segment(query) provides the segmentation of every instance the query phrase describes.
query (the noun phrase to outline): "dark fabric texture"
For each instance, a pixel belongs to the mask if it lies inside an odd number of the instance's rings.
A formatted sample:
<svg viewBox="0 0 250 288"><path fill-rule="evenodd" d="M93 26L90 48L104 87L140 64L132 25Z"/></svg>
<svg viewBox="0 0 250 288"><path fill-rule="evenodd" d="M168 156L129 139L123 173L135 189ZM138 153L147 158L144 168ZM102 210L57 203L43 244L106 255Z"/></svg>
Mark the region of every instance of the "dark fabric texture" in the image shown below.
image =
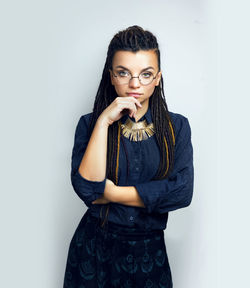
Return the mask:
<svg viewBox="0 0 250 288"><path fill-rule="evenodd" d="M160 162L160 154L155 135L141 141L131 141L122 135L121 136L119 159L118 182L117 186L134 186L137 190L141 198L144 203L145 207L128 206L117 203L110 203L110 206L108 218L111 222L130 227L142 228L149 231L153 229L162 230L166 228L168 217L168 212L189 206L191 202L193 194L194 175L193 158L193 149L191 139L191 130L188 119L184 116L177 113L169 112L176 131L175 142L176 140L175 150L174 169L167 179L159 180L151 180L156 172ZM98 217L102 208L105 214L105 205L97 204L92 204L92 202L103 195L105 187L106 178L102 181L90 181L81 176L78 170L90 137L89 126L92 112L81 116L76 128L71 163L71 180L74 190L90 210L93 216ZM147 111L139 121L146 119L148 124L152 122L151 110L149 106ZM123 124L130 115L127 114L120 118ZM126 153L128 155L129 165L127 165ZM134 116L130 120L135 121Z"/></svg>
<svg viewBox="0 0 250 288"><path fill-rule="evenodd" d="M85 214L82 218L72 238L69 249L65 274L63 288L111 288L115 287L120 288L173 288L172 277L168 259L167 252L164 240L164 234L163 230L156 230L149 232L112 223L107 223L101 228L99 219L91 216L89 209Z"/></svg>

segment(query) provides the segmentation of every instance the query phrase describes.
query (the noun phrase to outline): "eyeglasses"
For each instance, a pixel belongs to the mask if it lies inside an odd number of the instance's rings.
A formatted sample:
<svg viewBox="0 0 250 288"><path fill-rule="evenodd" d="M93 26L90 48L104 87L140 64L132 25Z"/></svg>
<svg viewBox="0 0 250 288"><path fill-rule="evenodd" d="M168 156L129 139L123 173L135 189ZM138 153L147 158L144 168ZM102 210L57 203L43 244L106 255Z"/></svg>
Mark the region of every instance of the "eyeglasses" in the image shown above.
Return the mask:
<svg viewBox="0 0 250 288"><path fill-rule="evenodd" d="M150 72L143 72L138 76L132 76L129 71L123 70L117 71L118 75L115 75L111 69L113 77L117 77L116 78L118 85L124 85L129 83L132 78L138 78L141 84L143 85L147 85L151 84L156 77L159 72L159 70L155 76Z"/></svg>

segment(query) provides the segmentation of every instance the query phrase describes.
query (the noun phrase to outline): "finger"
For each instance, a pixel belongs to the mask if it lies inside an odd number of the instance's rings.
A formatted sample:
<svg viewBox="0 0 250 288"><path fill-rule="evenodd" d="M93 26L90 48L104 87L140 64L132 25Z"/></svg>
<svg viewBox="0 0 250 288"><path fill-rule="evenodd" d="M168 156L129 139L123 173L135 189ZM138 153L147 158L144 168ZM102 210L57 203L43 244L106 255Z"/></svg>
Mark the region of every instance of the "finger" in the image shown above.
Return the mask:
<svg viewBox="0 0 250 288"><path fill-rule="evenodd" d="M134 103L127 103L126 108L127 106L129 116L132 117L134 112L135 112L135 108L136 110Z"/></svg>
<svg viewBox="0 0 250 288"><path fill-rule="evenodd" d="M142 105L137 98L136 100L135 98L136 102L135 101L136 105L139 105L137 106L142 107Z"/></svg>
<svg viewBox="0 0 250 288"><path fill-rule="evenodd" d="M97 204L101 202L101 199L97 199L93 201L92 204Z"/></svg>
<svg viewBox="0 0 250 288"><path fill-rule="evenodd" d="M121 111L125 111L121 113L124 114L128 113L130 117L133 117L137 111L137 106L142 107L142 106L138 100L133 97L124 97L123 99L119 99L121 107Z"/></svg>
<svg viewBox="0 0 250 288"><path fill-rule="evenodd" d="M93 204L102 204L102 203L98 201L94 201L94 202L91 203Z"/></svg>
<svg viewBox="0 0 250 288"><path fill-rule="evenodd" d="M131 98L135 105L136 105L140 107L142 107L142 105L139 100L134 97L129 97L130 100Z"/></svg>
<svg viewBox="0 0 250 288"><path fill-rule="evenodd" d="M134 117L137 111L137 108L135 103L130 103L129 107L130 113L129 112L130 117Z"/></svg>
<svg viewBox="0 0 250 288"><path fill-rule="evenodd" d="M137 106L142 107L141 103L136 99L134 99L135 101L133 105L131 106L133 106L132 109L132 114L131 118L133 116L135 118L138 108L139 107Z"/></svg>
<svg viewBox="0 0 250 288"><path fill-rule="evenodd" d="M139 100L133 97L129 96L127 97L120 97L120 103L121 103L126 106L127 105L132 102L133 103L140 107L142 107L142 105Z"/></svg>

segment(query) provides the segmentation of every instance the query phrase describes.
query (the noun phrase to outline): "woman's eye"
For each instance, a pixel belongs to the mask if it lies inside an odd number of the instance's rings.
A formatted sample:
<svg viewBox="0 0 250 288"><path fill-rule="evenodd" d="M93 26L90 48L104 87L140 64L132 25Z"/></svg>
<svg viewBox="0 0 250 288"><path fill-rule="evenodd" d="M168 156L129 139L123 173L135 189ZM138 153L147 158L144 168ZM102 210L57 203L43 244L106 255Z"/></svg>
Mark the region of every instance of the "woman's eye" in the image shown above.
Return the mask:
<svg viewBox="0 0 250 288"><path fill-rule="evenodd" d="M129 76L129 72L125 71L118 71L118 75L121 77L128 77Z"/></svg>
<svg viewBox="0 0 250 288"><path fill-rule="evenodd" d="M142 72L142 77L145 78L150 78L152 74L151 72L144 72L143 74Z"/></svg>

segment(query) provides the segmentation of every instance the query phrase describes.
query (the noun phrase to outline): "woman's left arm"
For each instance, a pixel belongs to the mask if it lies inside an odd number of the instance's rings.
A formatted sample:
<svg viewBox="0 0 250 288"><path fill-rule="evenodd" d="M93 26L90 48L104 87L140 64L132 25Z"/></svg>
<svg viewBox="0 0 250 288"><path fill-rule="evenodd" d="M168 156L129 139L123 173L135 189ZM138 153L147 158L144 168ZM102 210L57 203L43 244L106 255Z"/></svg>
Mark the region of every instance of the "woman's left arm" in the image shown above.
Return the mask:
<svg viewBox="0 0 250 288"><path fill-rule="evenodd" d="M106 181L106 185L105 190L103 195L91 203L94 204L106 204L110 202L119 203L130 206L145 207L145 206L139 194L134 186L118 186L114 184L111 180L107 179Z"/></svg>

